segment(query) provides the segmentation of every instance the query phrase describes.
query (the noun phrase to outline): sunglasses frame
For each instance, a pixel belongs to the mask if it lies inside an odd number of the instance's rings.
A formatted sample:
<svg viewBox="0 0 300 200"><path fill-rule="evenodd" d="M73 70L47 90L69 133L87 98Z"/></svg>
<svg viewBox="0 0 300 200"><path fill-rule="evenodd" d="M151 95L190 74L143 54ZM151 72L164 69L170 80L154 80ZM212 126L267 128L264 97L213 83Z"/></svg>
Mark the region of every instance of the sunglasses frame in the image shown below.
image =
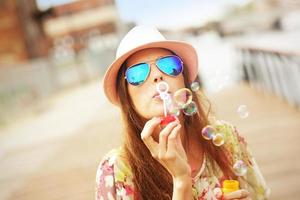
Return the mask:
<svg viewBox="0 0 300 200"><path fill-rule="evenodd" d="M155 63L155 66L163 73L169 76L174 77L175 77L182 73L183 71L183 62L181 58L179 56L175 55L169 55L165 56L161 56L153 60L151 60L135 64L128 67L125 72L125 77L124 77L127 81L130 84L136 86L140 86L138 85L136 85L132 84L128 81L126 76L127 70L138 65L143 64L147 64L149 68L149 71L146 77L146 78L140 85L142 85L147 79L148 78L151 71L151 64ZM157 61L161 59L165 58L167 57L177 57L180 61L182 66L181 70L178 74L178 75L171 75L164 72L158 67L157 62Z"/></svg>

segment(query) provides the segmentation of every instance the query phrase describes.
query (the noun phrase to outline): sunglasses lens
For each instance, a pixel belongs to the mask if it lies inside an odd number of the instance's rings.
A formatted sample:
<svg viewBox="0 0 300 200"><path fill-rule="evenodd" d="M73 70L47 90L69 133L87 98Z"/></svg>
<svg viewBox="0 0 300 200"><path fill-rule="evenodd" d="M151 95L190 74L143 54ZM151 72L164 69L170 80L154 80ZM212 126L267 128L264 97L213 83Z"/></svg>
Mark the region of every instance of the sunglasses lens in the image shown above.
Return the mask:
<svg viewBox="0 0 300 200"><path fill-rule="evenodd" d="M129 84L136 85L136 86L142 84L147 78L150 69L148 64L146 63L140 63L142 64L138 64L131 67L126 70L126 78Z"/></svg>
<svg viewBox="0 0 300 200"><path fill-rule="evenodd" d="M157 61L157 65L161 71L162 71L167 74L172 76L176 76L180 74L182 72L182 68L183 68L182 62L179 57L175 56L167 56L162 58Z"/></svg>

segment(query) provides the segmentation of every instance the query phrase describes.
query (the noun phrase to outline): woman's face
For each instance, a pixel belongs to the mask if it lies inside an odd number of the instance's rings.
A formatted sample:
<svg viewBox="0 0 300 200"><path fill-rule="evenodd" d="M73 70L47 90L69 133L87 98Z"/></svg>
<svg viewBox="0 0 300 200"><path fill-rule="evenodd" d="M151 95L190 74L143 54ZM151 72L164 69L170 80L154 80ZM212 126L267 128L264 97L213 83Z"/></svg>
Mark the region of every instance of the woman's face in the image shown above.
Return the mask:
<svg viewBox="0 0 300 200"><path fill-rule="evenodd" d="M157 67L153 61L159 57L170 55L174 55L171 52L165 49L157 48L152 48L150 49L145 49L137 52L132 55L127 59L126 66L128 67L138 63L144 62L151 63L149 76L143 84L136 86L128 84L128 91L131 98L133 102L136 112L146 119L150 119L155 116L164 116L163 101L159 98L154 96L158 94L156 90L156 86L159 82L164 81L169 85L169 91L172 96L176 90L185 87L184 82L184 78L182 73L175 77L170 76L160 71Z"/></svg>

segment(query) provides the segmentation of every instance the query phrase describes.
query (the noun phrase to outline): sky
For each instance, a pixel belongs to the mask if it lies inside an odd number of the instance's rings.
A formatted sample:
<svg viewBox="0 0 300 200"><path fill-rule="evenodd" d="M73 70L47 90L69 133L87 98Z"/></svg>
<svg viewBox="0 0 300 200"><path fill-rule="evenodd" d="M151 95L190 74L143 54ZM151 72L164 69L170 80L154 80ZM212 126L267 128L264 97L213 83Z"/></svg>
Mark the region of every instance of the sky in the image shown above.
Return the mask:
<svg viewBox="0 0 300 200"><path fill-rule="evenodd" d="M138 24L148 25L152 25L161 28L178 29L191 26L196 25L196 26L204 24L207 20L216 19L220 18L225 13L227 8L232 5L243 5L251 0L142 0L116 0L116 4L119 11L119 14L122 20L128 21L132 21Z"/></svg>
<svg viewBox="0 0 300 200"><path fill-rule="evenodd" d="M119 14L121 20L127 22L133 22L137 24L150 25L160 28L175 29L179 29L191 26L198 26L203 24L207 21L213 19L217 19L221 17L225 13L227 8L232 5L242 5L252 0L115 0L116 4ZM45 9L49 7L75 1L76 0L37 0L38 5L40 9Z"/></svg>

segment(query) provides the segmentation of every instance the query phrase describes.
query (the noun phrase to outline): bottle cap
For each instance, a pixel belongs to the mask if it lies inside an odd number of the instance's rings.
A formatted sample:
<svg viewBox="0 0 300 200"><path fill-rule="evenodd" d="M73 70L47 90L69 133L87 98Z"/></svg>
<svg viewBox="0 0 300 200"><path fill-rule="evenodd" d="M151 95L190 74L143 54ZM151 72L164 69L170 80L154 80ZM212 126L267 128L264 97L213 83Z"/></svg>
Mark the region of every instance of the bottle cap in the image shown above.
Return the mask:
<svg viewBox="0 0 300 200"><path fill-rule="evenodd" d="M225 193L229 193L234 191L239 190L239 182L236 180L224 180L223 182L223 186L222 191Z"/></svg>

